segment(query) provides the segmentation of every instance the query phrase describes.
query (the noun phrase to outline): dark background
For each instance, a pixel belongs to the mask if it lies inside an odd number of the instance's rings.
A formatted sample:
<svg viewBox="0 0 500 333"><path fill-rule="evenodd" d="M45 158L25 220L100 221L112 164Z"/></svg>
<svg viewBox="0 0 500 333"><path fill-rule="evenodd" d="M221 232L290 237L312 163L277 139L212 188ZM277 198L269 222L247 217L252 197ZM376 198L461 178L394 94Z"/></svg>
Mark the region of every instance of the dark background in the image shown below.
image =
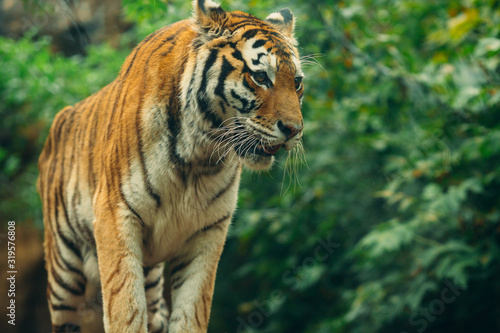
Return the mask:
<svg viewBox="0 0 500 333"><path fill-rule="evenodd" d="M219 268L209 332L354 332L436 333L445 332L500 332L500 199L500 2L496 0L426 1L409 0L289 1L249 1L223 0L223 7L228 10L243 10L262 18L286 6L292 9L297 19L296 31L307 77L304 102L306 162L282 153L274 170L266 173L245 172L241 186L239 206ZM41 205L35 187L37 173L36 162L54 115L65 106L74 104L112 81L129 51L148 34L165 25L190 16L190 1L130 0L119 1L67 0L32 1L0 0L0 103L0 270L0 332L46 332L50 330L45 294L45 274L43 266ZM6 324L6 227L9 220L17 221L17 327ZM85 314L90 319L100 314L91 307Z"/></svg>

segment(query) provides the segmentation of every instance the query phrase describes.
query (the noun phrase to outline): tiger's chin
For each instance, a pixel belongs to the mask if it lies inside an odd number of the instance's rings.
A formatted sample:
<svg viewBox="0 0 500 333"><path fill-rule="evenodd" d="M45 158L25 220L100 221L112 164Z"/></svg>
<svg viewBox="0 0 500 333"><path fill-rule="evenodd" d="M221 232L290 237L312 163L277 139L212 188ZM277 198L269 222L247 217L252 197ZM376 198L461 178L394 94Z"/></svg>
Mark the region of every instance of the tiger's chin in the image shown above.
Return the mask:
<svg viewBox="0 0 500 333"><path fill-rule="evenodd" d="M275 160L274 156L270 155L271 156L266 156L255 154L250 154L241 159L243 160L242 161L245 166L253 170L259 171L263 170L267 170L270 169Z"/></svg>
<svg viewBox="0 0 500 333"><path fill-rule="evenodd" d="M271 167L275 160L274 155L279 151L283 144L271 145L267 145L256 144L252 145L237 145L235 148L236 154L239 155L244 165L251 169L256 170L267 170Z"/></svg>

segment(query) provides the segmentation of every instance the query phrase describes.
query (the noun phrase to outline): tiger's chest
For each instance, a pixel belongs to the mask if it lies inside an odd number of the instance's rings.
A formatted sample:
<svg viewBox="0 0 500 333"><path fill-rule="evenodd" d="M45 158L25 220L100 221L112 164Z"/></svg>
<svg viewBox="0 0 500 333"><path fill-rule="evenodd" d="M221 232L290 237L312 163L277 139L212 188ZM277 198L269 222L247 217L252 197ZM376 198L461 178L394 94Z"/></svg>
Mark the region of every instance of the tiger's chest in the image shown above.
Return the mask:
<svg viewBox="0 0 500 333"><path fill-rule="evenodd" d="M185 174L181 175L176 171L169 169L162 173L149 175L150 189L147 185L141 189L139 185L130 184L130 197L144 223L143 242L143 255L144 265L149 266L159 263L174 257L192 235L224 218L230 217L236 208L241 168L239 162L232 165L226 165L210 170L184 170Z"/></svg>

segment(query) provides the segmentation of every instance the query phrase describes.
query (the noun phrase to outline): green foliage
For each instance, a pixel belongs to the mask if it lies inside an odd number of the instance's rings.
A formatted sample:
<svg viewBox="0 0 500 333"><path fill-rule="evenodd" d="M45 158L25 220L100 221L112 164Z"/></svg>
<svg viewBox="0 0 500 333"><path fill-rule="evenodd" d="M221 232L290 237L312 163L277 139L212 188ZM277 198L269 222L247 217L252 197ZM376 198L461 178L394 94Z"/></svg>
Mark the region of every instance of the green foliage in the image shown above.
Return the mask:
<svg viewBox="0 0 500 333"><path fill-rule="evenodd" d="M256 182L254 175L247 175L241 190L240 210L222 264L229 271L237 263L245 263L226 285L245 299L231 304L239 310L240 321L232 326L259 332L370 332L409 331L498 331L489 295L499 290L491 287L498 278L498 242L500 178L499 116L499 2L478 2L357 1L312 4L297 0L292 7L298 19L297 33L303 54L314 53L324 70L318 66L307 67L306 96L303 110L307 124L305 138L308 168L300 168L298 179L301 185L279 196L283 165ZM450 285L467 290L430 321L420 311L432 311ZM315 247L327 238L342 244L326 258L315 255ZM261 306L275 290L281 291L285 300L270 314ZM481 311L466 312L479 303ZM234 322L232 313L224 319Z"/></svg>
<svg viewBox="0 0 500 333"><path fill-rule="evenodd" d="M33 32L18 41L0 37L0 114L2 121L0 127L0 184L3 190L0 199L0 215L3 220L13 219L35 221L41 226L41 208L35 186L37 174L36 161L54 115L66 105L72 105L95 92L114 79L128 51L118 52L105 45L90 48L88 58L77 57L67 58L51 54L49 47L50 41L47 37L31 42Z"/></svg>
<svg viewBox="0 0 500 333"><path fill-rule="evenodd" d="M500 330L495 315L495 299L500 297L499 243L500 223L500 4L497 0L429 1L402 0L296 1L287 4L298 18L296 31L302 55L315 54L320 66L307 62L303 111L306 121L304 140L308 164L291 169L285 165L286 155L270 173L246 173L241 186L239 207L219 268L210 332L424 332L491 332ZM87 58L64 58L49 53L46 39L36 41L0 39L0 94L1 135L0 160L2 192L0 211L4 218L40 219L40 209L34 188L37 156L53 116L58 110L95 92L113 79L130 47L157 28L189 16L188 1L141 1L124 1L125 16L137 24L123 39L124 47L116 52L105 45L92 47ZM223 1L224 8L246 10L262 18L280 7L275 1Z"/></svg>

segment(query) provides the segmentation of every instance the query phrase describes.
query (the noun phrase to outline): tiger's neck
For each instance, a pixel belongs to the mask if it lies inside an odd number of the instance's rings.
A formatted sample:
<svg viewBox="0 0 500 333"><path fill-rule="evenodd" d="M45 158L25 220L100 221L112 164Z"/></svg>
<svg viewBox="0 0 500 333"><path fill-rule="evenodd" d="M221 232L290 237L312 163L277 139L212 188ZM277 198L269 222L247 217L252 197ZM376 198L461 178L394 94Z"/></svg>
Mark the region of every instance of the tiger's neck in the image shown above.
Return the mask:
<svg viewBox="0 0 500 333"><path fill-rule="evenodd" d="M142 140L145 144L144 150L152 156L156 154L168 154L169 164L175 168L189 170L200 170L217 169L220 165L233 167L241 163L232 148L219 145L213 138L213 131L221 125L222 121L213 107L206 99L206 80L205 65L208 55L205 51L192 50L196 47L189 43L174 43L170 41L158 48L156 53L164 56L160 57L154 62L135 62L132 67L133 53L124 65L121 75L129 74L130 78L137 73L146 78L143 82L148 86L145 96L137 96L136 100L143 100L143 106L140 110ZM149 40L158 39L168 40L172 35L177 39L187 39L192 41L196 39L196 33L187 20L176 24L169 29L173 29L175 33L161 30ZM130 84L130 90L126 93L131 95L142 91ZM148 44L137 47L148 49Z"/></svg>

